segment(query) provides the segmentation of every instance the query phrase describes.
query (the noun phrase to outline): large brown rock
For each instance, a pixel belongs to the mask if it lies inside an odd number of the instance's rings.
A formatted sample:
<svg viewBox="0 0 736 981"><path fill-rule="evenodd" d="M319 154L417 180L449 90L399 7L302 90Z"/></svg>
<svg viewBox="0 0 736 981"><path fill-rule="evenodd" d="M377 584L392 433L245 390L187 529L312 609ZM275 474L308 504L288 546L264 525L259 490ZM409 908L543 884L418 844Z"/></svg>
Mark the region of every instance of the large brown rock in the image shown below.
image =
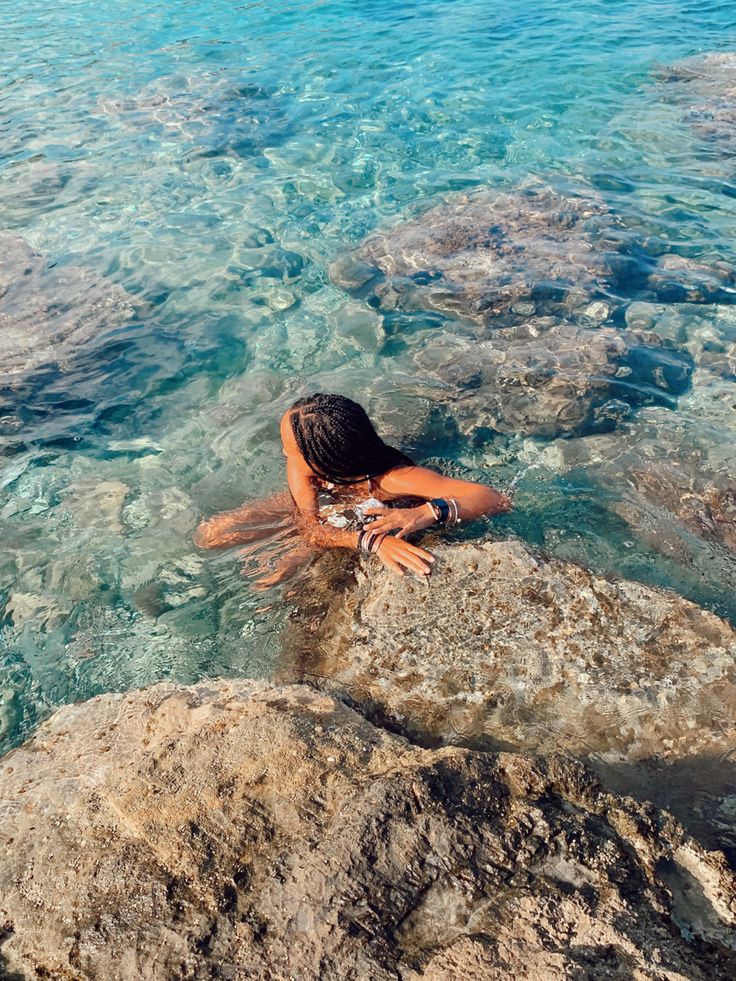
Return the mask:
<svg viewBox="0 0 736 981"><path fill-rule="evenodd" d="M518 541L438 545L431 579L398 578L376 562L360 565L347 589L317 593L309 581L299 595L301 610L293 619L293 648L306 677L349 694L356 704L375 709L417 739L493 746L525 751L617 752L631 759L701 753L736 742L736 632L725 621L672 593L629 581L610 582L575 564L537 557ZM320 595L329 605L319 620ZM312 609L305 602L308 590L314 594Z"/></svg>
<svg viewBox="0 0 736 981"><path fill-rule="evenodd" d="M337 701L306 688L226 681L185 689L166 684L123 695L108 695L59 711L28 744L6 757L0 778L3 815L0 866L3 976L11 978L116 979L227 978L368 979L469 978L502 981L547 978L714 980L734 977L734 880L719 854L705 854L665 813L604 793L582 764L460 749L424 750L375 727Z"/></svg>

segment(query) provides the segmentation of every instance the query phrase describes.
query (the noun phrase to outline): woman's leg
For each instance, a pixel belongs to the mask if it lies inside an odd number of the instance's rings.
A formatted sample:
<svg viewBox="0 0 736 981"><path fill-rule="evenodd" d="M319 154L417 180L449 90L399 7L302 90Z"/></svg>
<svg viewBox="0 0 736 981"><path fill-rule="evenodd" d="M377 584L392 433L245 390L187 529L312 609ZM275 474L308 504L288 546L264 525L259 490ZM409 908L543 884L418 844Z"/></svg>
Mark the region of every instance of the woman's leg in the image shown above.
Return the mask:
<svg viewBox="0 0 736 981"><path fill-rule="evenodd" d="M248 543L271 537L283 529L293 525L293 503L289 493L280 493L220 514L200 523L193 536L194 543L201 548L219 548Z"/></svg>

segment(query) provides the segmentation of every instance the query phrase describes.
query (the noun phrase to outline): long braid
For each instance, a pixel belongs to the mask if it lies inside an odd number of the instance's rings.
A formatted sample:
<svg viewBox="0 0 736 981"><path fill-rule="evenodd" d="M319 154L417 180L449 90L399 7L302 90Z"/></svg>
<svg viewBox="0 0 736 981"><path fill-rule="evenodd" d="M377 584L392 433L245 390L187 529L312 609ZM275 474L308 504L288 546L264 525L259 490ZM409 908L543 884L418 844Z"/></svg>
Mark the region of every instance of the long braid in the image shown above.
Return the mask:
<svg viewBox="0 0 736 981"><path fill-rule="evenodd" d="M350 484L365 478L378 476L399 465L411 465L413 461L398 450L386 444L379 436L362 407L344 396L318 393L294 402L290 409L292 430L298 447L308 465L317 476L335 483Z"/></svg>

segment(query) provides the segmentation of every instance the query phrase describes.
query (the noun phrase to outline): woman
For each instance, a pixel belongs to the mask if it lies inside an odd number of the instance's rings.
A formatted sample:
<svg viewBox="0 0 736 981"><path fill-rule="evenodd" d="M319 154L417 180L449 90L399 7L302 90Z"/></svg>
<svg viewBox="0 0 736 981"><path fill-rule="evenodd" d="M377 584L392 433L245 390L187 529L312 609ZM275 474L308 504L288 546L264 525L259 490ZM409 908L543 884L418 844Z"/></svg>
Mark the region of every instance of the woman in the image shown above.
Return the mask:
<svg viewBox="0 0 736 981"><path fill-rule="evenodd" d="M273 573L259 579L256 585L264 588L284 580L318 548L333 547L356 549L366 555L375 554L390 569L402 576L406 570L428 576L434 559L431 553L407 541L407 536L438 524L448 526L509 510L509 498L487 486L444 476L419 465L381 439L361 406L342 395L315 394L295 402L281 419L281 440L286 461L289 492L230 511L202 523L193 537L199 547L212 548L261 541L266 538L295 539ZM325 506L325 494L333 506Z"/></svg>

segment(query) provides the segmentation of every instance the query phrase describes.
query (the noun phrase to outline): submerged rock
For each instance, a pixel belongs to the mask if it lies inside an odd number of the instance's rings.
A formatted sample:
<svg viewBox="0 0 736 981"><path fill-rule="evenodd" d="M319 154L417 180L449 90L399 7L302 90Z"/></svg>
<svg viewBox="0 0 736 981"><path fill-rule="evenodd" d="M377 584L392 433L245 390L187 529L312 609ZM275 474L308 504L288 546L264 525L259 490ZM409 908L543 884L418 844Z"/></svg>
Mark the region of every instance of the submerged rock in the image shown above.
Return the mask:
<svg viewBox="0 0 736 981"><path fill-rule="evenodd" d="M679 393L687 386L692 368L689 355L643 345L611 327L592 330L570 323L538 321L496 332L490 340L477 340L457 335L430 336L414 357L429 383L435 383L431 393L434 400L448 404L461 432L470 433L484 426L504 434L555 436L612 429L629 412L632 404L667 399L667 393Z"/></svg>
<svg viewBox="0 0 736 981"><path fill-rule="evenodd" d="M634 532L656 550L688 565L693 560L684 538L694 535L701 547L704 541L736 556L736 463L732 449L736 433L736 386L731 382L698 377L692 391L682 401L676 414L662 408L647 408L623 423L616 435L599 435L578 440L559 440L543 449L539 460L557 471L577 475L606 490L608 506L631 526Z"/></svg>
<svg viewBox="0 0 736 981"><path fill-rule="evenodd" d="M702 303L735 302L736 298L736 268L724 260L709 262L695 260L672 253L659 257L656 265L649 276L648 285L654 291L661 302Z"/></svg>
<svg viewBox="0 0 736 981"><path fill-rule="evenodd" d="M716 375L736 381L736 306L720 305L667 304L644 302L634 302L627 308L625 316L627 336L634 336L645 344L659 343L688 352L699 367Z"/></svg>
<svg viewBox="0 0 736 981"><path fill-rule="evenodd" d="M485 326L508 326L537 315L553 314L567 318L577 311L583 320L598 319L608 306L590 311L591 298L606 294L620 258L622 243L617 220L610 214L603 200L589 192L563 194L549 187L541 186L508 193L486 189L458 195L397 226L371 235L355 252L335 261L330 269L333 280L345 289L367 293L382 308L424 309L435 310Z"/></svg>
<svg viewBox="0 0 736 981"><path fill-rule="evenodd" d="M96 528L119 534L123 532L122 517L122 509L130 488L119 480L106 480L98 481L93 478L78 481L71 485L69 493L64 503L64 508L72 517L77 526L81 529Z"/></svg>
<svg viewBox="0 0 736 981"><path fill-rule="evenodd" d="M213 158L227 157L248 158L261 155L265 148L281 143L289 131L284 94L247 80L228 78L220 72L203 72L190 75L179 74L157 78L137 92L123 98L101 100L98 105L99 111L126 127L164 139L190 143L198 156Z"/></svg>
<svg viewBox="0 0 736 981"><path fill-rule="evenodd" d="M180 688L166 684L124 695L109 695L60 710L27 745L7 756L0 777L5 847L0 855L3 972L8 976L165 979L176 977L387 979L452 978L494 979L617 978L719 981L733 976L734 879L718 853L706 854L670 816L605 793L581 763L447 748L429 752L376 728L341 703L303 687L278 688L255 682L220 682Z"/></svg>
<svg viewBox="0 0 736 981"><path fill-rule="evenodd" d="M664 81L674 85L677 97L683 99L686 105L685 120L691 124L696 134L702 139L720 147L726 152L731 152L736 146L736 52L708 52L682 61L668 68L662 77Z"/></svg>
<svg viewBox="0 0 736 981"><path fill-rule="evenodd" d="M482 331L521 324L532 318L549 316L593 327L609 322L633 288L636 296L668 302L732 302L736 297L736 267L723 260L693 259L672 253L654 254L642 231L626 225L622 217L611 212L602 197L587 187L562 191L542 185L506 192L485 188L453 196L416 217L370 235L359 247L334 261L329 272L335 284L366 299L381 310L429 310L472 323Z"/></svg>
<svg viewBox="0 0 736 981"><path fill-rule="evenodd" d="M122 325L134 316L133 298L120 286L78 266L57 266L36 253L19 237L0 232L0 326L3 342L0 352L0 367L6 382L14 383L41 367L66 367L82 345L92 341L106 330Z"/></svg>
<svg viewBox="0 0 736 981"><path fill-rule="evenodd" d="M627 417L620 415L616 433L587 435L581 439L562 438L542 446L528 442L522 450L522 462L540 465L605 491L605 506L624 519L648 546L684 565L711 566L718 553L703 552L704 541L721 552L721 563L736 555L736 461L732 450L736 434L736 310L730 306L671 305L639 302L630 304L620 341L645 358L651 369L648 380L641 373L622 379L623 384L634 381L634 391L653 391L665 382L674 365L683 364L683 355L696 364L688 389L680 395L675 413L661 406L644 407Z"/></svg>

